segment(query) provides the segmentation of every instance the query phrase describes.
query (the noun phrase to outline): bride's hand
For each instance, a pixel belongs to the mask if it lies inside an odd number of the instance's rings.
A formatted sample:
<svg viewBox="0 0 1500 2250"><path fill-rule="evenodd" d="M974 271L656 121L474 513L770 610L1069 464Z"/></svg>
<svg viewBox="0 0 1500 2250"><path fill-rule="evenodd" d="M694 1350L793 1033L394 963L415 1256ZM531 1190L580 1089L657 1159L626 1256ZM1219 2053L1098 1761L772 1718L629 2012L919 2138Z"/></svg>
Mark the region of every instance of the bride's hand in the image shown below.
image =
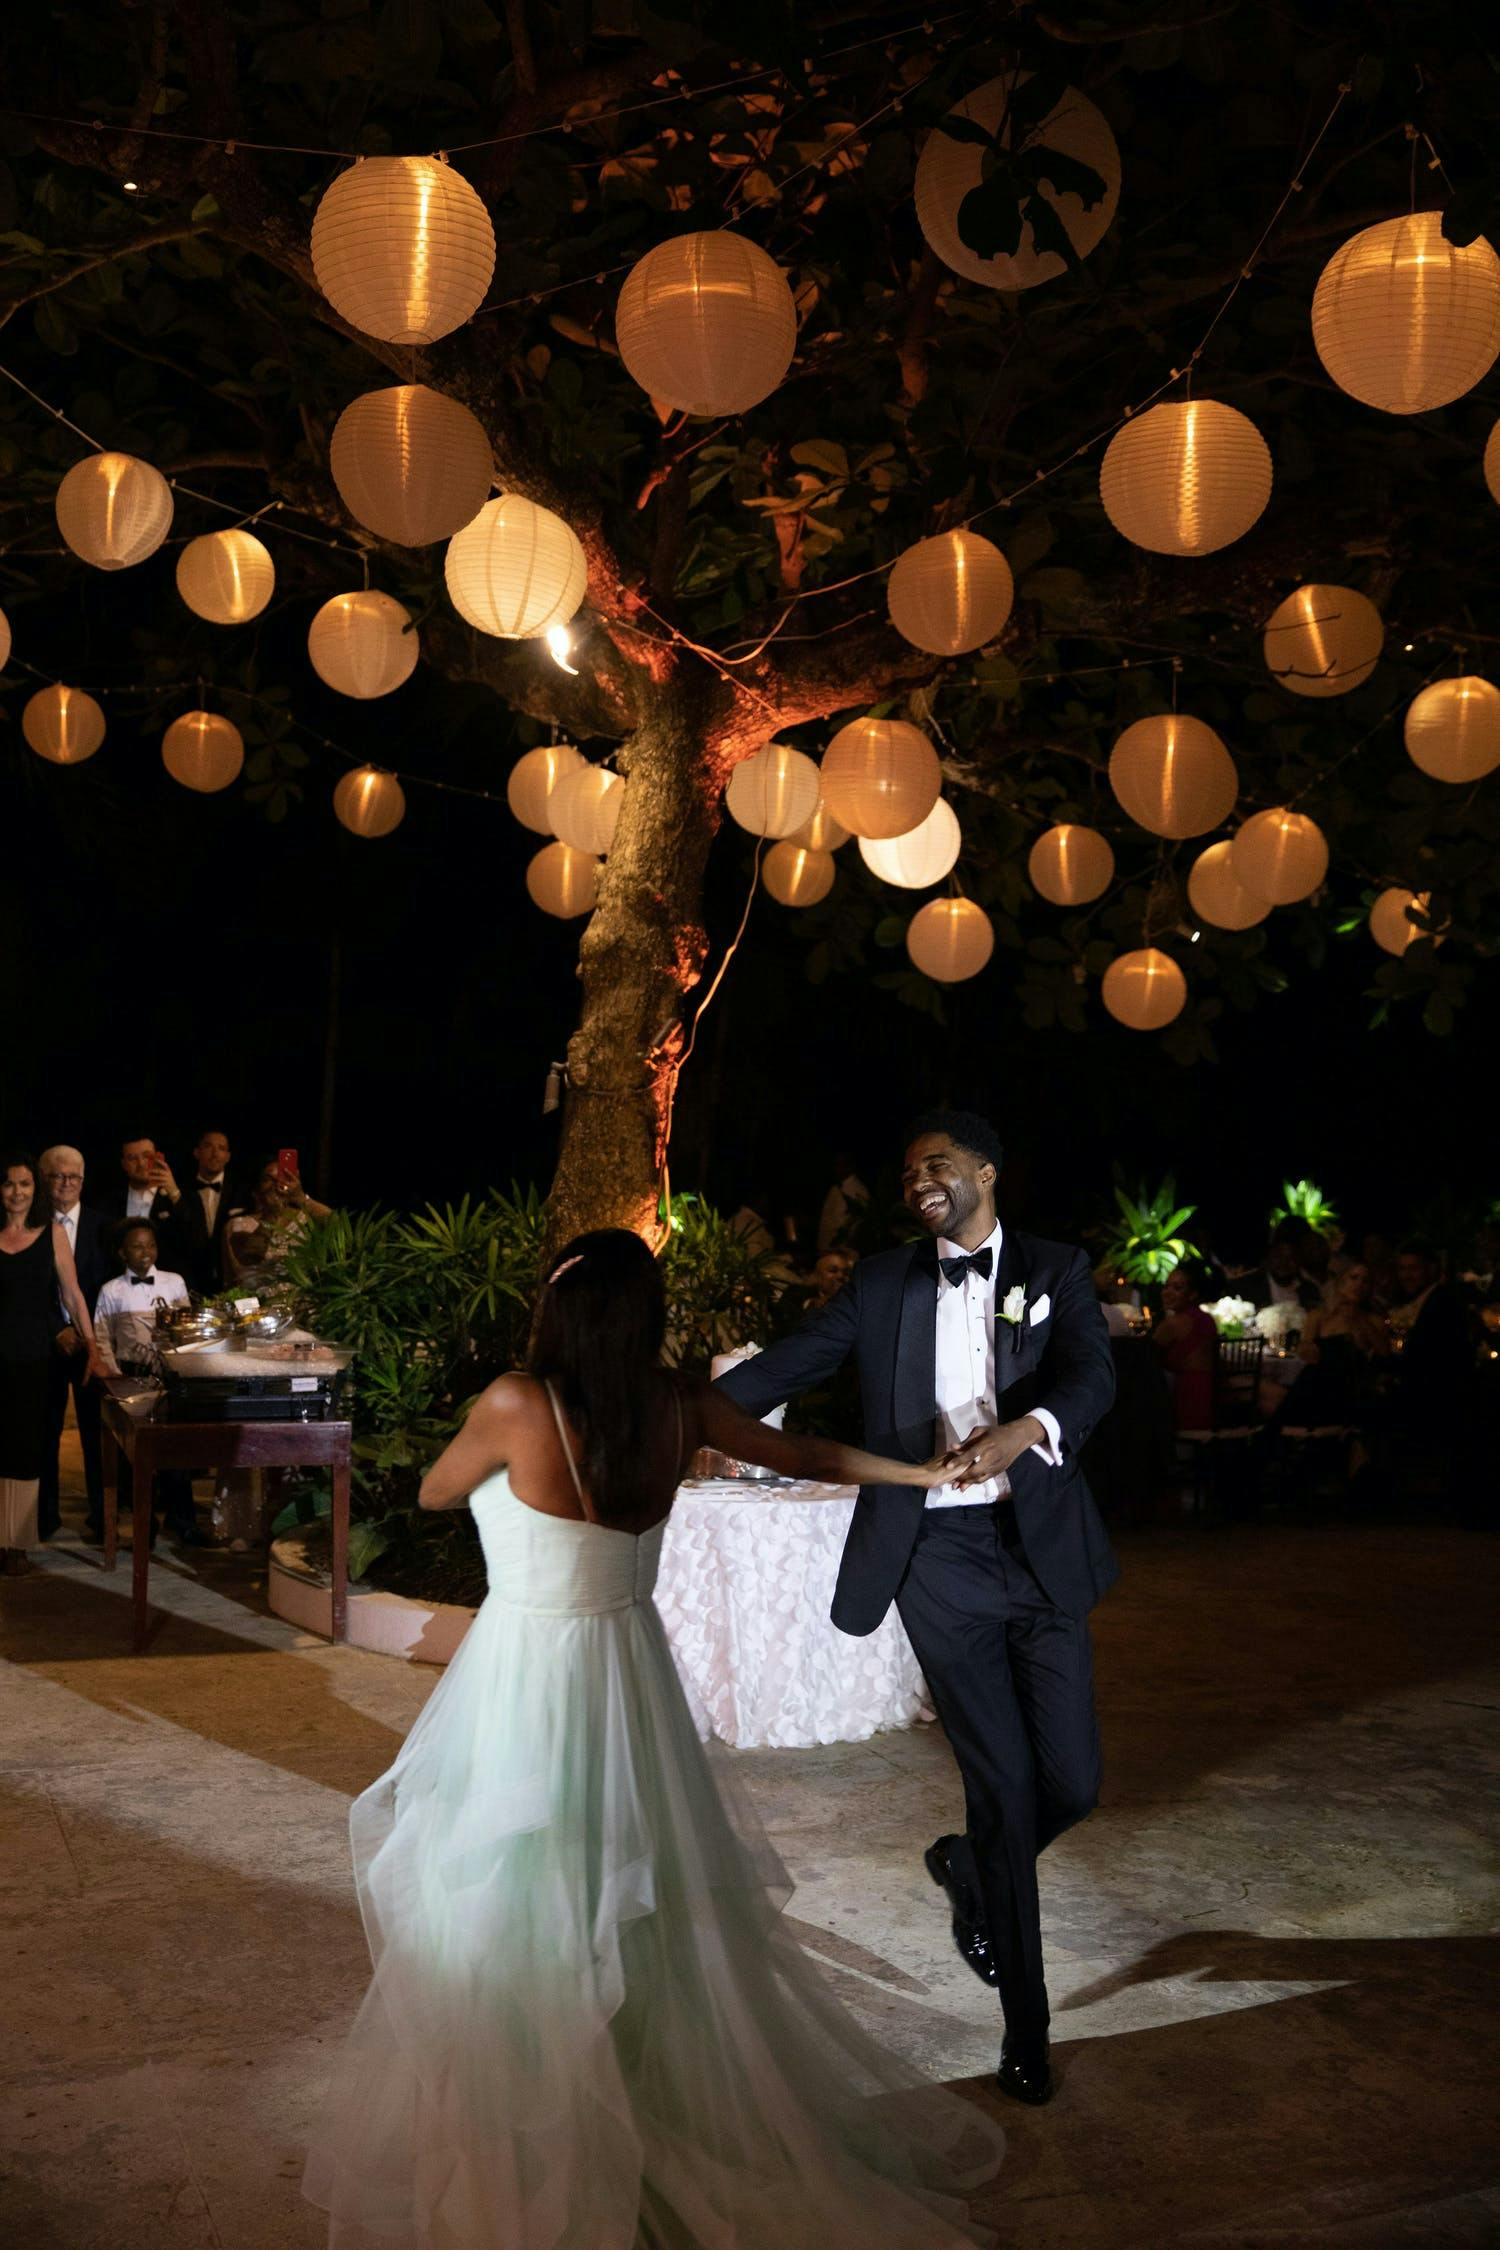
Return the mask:
<svg viewBox="0 0 1500 2250"><path fill-rule="evenodd" d="M955 1481L955 1470L954 1465L947 1454L940 1454L923 1464L914 1472L913 1481L924 1489L931 1489Z"/></svg>

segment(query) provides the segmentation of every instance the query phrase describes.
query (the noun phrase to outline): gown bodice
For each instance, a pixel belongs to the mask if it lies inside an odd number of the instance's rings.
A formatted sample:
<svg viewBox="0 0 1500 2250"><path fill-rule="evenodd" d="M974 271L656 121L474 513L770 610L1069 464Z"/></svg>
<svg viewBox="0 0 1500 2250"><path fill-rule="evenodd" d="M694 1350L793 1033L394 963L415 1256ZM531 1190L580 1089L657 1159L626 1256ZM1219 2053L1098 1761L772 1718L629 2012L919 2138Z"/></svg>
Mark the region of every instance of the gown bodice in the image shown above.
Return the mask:
<svg viewBox="0 0 1500 2250"><path fill-rule="evenodd" d="M482 1544L491 1601L509 1609L544 1615L589 1616L621 1611L650 1600L655 1587L666 1520L640 1535L590 1522L545 1514L516 1497L504 1468L482 1482L471 1495L470 1505Z"/></svg>

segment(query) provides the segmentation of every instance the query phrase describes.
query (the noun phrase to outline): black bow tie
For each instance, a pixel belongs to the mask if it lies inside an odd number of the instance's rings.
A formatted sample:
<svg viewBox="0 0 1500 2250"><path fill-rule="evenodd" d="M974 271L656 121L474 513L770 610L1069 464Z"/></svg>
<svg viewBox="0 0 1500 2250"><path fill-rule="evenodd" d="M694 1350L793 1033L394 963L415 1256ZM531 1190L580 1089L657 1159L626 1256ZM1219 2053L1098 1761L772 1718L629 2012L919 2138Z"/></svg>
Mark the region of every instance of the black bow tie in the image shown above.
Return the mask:
<svg viewBox="0 0 1500 2250"><path fill-rule="evenodd" d="M956 1287L962 1286L966 1274L973 1270L983 1279L988 1280L992 1270L992 1249L988 1244L973 1253L939 1260L941 1269L947 1281Z"/></svg>
<svg viewBox="0 0 1500 2250"><path fill-rule="evenodd" d="M131 1274L129 1278L132 1286L156 1287L156 1277L153 1273L145 1276Z"/></svg>
<svg viewBox="0 0 1500 2250"><path fill-rule="evenodd" d="M222 1177L218 1179L199 1179L197 1185L201 1188L210 1188L218 1191L222 1189Z"/></svg>

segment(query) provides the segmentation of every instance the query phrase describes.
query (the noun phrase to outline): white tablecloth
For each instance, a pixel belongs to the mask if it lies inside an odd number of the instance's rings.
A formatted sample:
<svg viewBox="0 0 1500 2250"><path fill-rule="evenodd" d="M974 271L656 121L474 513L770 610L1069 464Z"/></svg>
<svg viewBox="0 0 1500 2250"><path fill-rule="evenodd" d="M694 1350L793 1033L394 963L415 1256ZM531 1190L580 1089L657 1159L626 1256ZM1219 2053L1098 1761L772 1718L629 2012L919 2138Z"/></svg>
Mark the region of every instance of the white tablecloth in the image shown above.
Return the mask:
<svg viewBox="0 0 1500 2250"><path fill-rule="evenodd" d="M656 1598L699 1731L740 1747L784 1747L864 1740L880 1729L905 1727L931 1715L916 1658L893 1609L874 1635L856 1638L839 1633L828 1617L837 1568L854 1501L853 1489L810 1484L764 1485L726 1480L691 1483L680 1489L665 1535Z"/></svg>

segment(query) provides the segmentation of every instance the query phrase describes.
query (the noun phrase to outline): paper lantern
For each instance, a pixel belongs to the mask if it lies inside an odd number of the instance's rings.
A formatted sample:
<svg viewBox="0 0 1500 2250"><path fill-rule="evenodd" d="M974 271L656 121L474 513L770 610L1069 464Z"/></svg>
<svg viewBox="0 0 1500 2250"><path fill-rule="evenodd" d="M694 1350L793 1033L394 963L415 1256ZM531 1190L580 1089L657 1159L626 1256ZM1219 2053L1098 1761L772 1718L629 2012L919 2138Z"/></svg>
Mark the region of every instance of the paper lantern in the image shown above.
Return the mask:
<svg viewBox="0 0 1500 2250"><path fill-rule="evenodd" d="M106 728L103 710L95 699L82 690L59 684L35 692L22 709L22 729L25 740L38 755L58 765L75 765L94 755L104 740Z"/></svg>
<svg viewBox="0 0 1500 2250"><path fill-rule="evenodd" d="M1337 251L1320 276L1312 304L1312 334L1319 357L1334 383L1355 398L1391 414L1417 414L1437 408L1465 394L1485 376L1500 350L1500 258L1482 235L1463 248L1444 240L1440 212L1426 211L1383 221L1356 234Z"/></svg>
<svg viewBox="0 0 1500 2250"><path fill-rule="evenodd" d="M924 889L946 878L958 859L962 841L960 824L950 805L940 797L924 821L907 834L890 840L860 838L859 849L864 862L880 880L901 888Z"/></svg>
<svg viewBox="0 0 1500 2250"><path fill-rule="evenodd" d="M780 266L753 242L732 231L693 232L663 241L639 260L627 276L616 307L616 342L626 370L652 398L696 416L744 413L769 395L784 378L796 345L796 308L790 285Z"/></svg>
<svg viewBox="0 0 1500 2250"><path fill-rule="evenodd" d="M1175 713L1150 715L1129 726L1116 742L1109 759L1109 781L1117 799L1129 817L1151 833L1176 840L1201 834L1221 823L1233 809L1238 793L1238 775L1232 758L1217 733L1197 718Z"/></svg>
<svg viewBox="0 0 1500 2250"><path fill-rule="evenodd" d="M1264 629L1263 651L1267 667L1282 685L1302 696L1322 698L1351 692L1371 674L1383 651L1385 627L1379 612L1366 597L1347 587L1320 583L1303 584L1277 606Z"/></svg>
<svg viewBox="0 0 1500 2250"><path fill-rule="evenodd" d="M1193 911L1202 922L1227 930L1239 930L1255 926L1271 912L1270 902L1249 893L1234 870L1232 839L1224 839L1206 848L1194 862L1187 879L1188 898Z"/></svg>
<svg viewBox="0 0 1500 2250"><path fill-rule="evenodd" d="M949 656L979 648L998 634L1011 613L1014 595L1013 578L1005 557L995 545L971 531L958 530L918 542L899 557L888 580L887 599L892 624L905 639L924 651Z"/></svg>
<svg viewBox="0 0 1500 2250"><path fill-rule="evenodd" d="M1187 980L1175 960L1157 948L1147 946L1119 956L1105 970L1100 993L1107 1011L1127 1028L1148 1031L1160 1029L1178 1017L1187 999Z"/></svg>
<svg viewBox="0 0 1500 2250"><path fill-rule="evenodd" d="M355 520L385 540L413 548L451 537L472 521L488 499L493 478L493 452L483 426L467 407L442 393L415 382L366 393L345 408L334 427L328 465L341 498Z"/></svg>
<svg viewBox="0 0 1500 2250"><path fill-rule="evenodd" d="M1286 905L1307 898L1321 886L1328 868L1328 844L1315 821L1288 808L1277 807L1248 818L1231 841L1231 865L1234 876L1247 892L1274 905Z"/></svg>
<svg viewBox="0 0 1500 2250"><path fill-rule="evenodd" d="M880 838L904 836L924 820L938 798L942 779L939 759L928 738L908 722L862 718L841 728L827 747L822 768L823 799L831 815L856 836Z"/></svg>
<svg viewBox="0 0 1500 2250"><path fill-rule="evenodd" d="M834 882L836 870L831 851L806 847L791 840L775 842L762 861L761 878L770 895L785 906L797 908L811 907L827 895Z"/></svg>
<svg viewBox="0 0 1500 2250"><path fill-rule="evenodd" d="M1467 783L1480 779L1500 765L1500 689L1482 677L1468 676L1433 683L1418 693L1409 707L1404 724L1405 747L1416 765L1432 777L1448 783Z"/></svg>
<svg viewBox="0 0 1500 2250"><path fill-rule="evenodd" d="M167 481L150 463L122 452L100 452L75 463L61 480L56 496L56 519L64 543L91 566L112 571L136 565L157 551L166 537L173 519L173 496Z"/></svg>
<svg viewBox="0 0 1500 2250"><path fill-rule="evenodd" d="M427 344L452 332L478 311L493 276L496 243L483 200L460 174L432 157L365 158L336 178L321 199L312 226L311 253L316 283L335 311L362 333L394 343Z"/></svg>
<svg viewBox="0 0 1500 2250"><path fill-rule="evenodd" d="M374 699L394 691L409 678L418 660L419 642L407 610L391 596L371 589L332 597L316 613L308 633L309 657L317 674L335 691L356 699Z"/></svg>
<svg viewBox="0 0 1500 2250"><path fill-rule="evenodd" d="M1500 421L1497 421L1491 431L1485 447L1483 458L1483 472L1486 484L1492 498L1500 504Z"/></svg>
<svg viewBox="0 0 1500 2250"><path fill-rule="evenodd" d="M404 791L395 775L369 764L346 773L336 785L333 795L334 812L341 824L354 835L372 840L387 836L401 823L406 809Z"/></svg>
<svg viewBox="0 0 1500 2250"><path fill-rule="evenodd" d="M918 910L908 927L906 945L913 964L936 982L947 983L961 982L979 973L990 960L994 946L994 929L984 909L962 897L933 900Z"/></svg>
<svg viewBox="0 0 1500 2250"><path fill-rule="evenodd" d="M604 855L612 844L623 804L624 785L619 776L602 766L584 762L559 778L547 803L555 835L566 847L593 856Z"/></svg>
<svg viewBox="0 0 1500 2250"><path fill-rule="evenodd" d="M591 913L596 903L599 862L595 856L558 841L545 846L528 864L525 881L530 898L541 910L559 919L572 919Z"/></svg>
<svg viewBox="0 0 1500 2250"><path fill-rule="evenodd" d="M587 589L587 565L581 545L570 527L553 512L513 493L487 502L470 524L450 540L445 561L445 576L450 599L461 617L476 629L495 636L514 639L539 637L552 626L566 624L578 610Z"/></svg>
<svg viewBox="0 0 1500 2250"><path fill-rule="evenodd" d="M1180 556L1199 556L1221 549L1246 533L1265 509L1273 485L1270 451L1256 426L1237 410L1216 400L1162 402L1128 421L1112 438L1103 458L1099 481L1101 501L1114 527L1132 543L1148 551Z"/></svg>
<svg viewBox="0 0 1500 2250"><path fill-rule="evenodd" d="M1425 917L1430 913L1431 897L1428 891L1418 894L1398 885L1381 890L1372 906L1369 917L1370 932L1376 943L1384 950L1399 957L1416 941L1428 938L1434 945L1442 943L1442 935L1420 927L1408 918L1408 908L1414 908Z"/></svg>
<svg viewBox="0 0 1500 2250"><path fill-rule="evenodd" d="M773 743L734 766L726 792L726 806L731 816L746 832L768 838L785 839L805 826L818 812L821 783L819 769L811 758L791 747Z"/></svg>
<svg viewBox="0 0 1500 2250"><path fill-rule="evenodd" d="M12 635L8 620L3 611L0 611L0 671L3 671L9 660L12 646Z"/></svg>
<svg viewBox="0 0 1500 2250"><path fill-rule="evenodd" d="M1037 250L1029 220L1014 254L981 257L960 239L958 220L963 199L983 181L987 150L945 135L940 125L929 134L916 168L915 195L918 222L928 243L945 264L964 277L1004 291L1033 287L1067 271L1064 259L1053 250ZM1119 197L1121 170L1118 146L1101 111L1075 88L1069 87L1023 145L1054 149L1085 164L1104 179L1104 195L1088 209L1076 192L1058 193L1044 180L1040 192L1058 216L1078 257L1086 256L1099 242L1113 220ZM985 83L958 104L952 114L995 134L1005 118L1012 81L1008 74ZM1015 82L1022 86L1030 74L1023 74ZM1002 145L1011 145L1007 129Z"/></svg>
<svg viewBox="0 0 1500 2250"><path fill-rule="evenodd" d="M834 853L850 840L850 832L835 819L821 801L808 821L788 840L809 850Z"/></svg>
<svg viewBox="0 0 1500 2250"><path fill-rule="evenodd" d="M247 530L236 528L194 537L181 549L176 568L176 586L185 605L199 618L221 625L239 625L252 619L265 610L275 587L275 570L271 555L260 539Z"/></svg>
<svg viewBox="0 0 1500 2250"><path fill-rule="evenodd" d="M1060 823L1043 832L1033 845L1028 858L1028 873L1033 886L1042 897L1055 905L1072 907L1085 904L1102 895L1113 879L1115 864L1113 850L1104 836L1088 826Z"/></svg>
<svg viewBox="0 0 1500 2250"><path fill-rule="evenodd" d="M570 744L543 745L524 754L512 769L506 785L507 801L512 812L521 824L536 833L549 836L555 834L550 806L550 797L559 780L582 767L585 761L581 752Z"/></svg>
<svg viewBox="0 0 1500 2250"><path fill-rule="evenodd" d="M177 718L167 727L162 744L162 758L167 771L177 782L198 793L213 793L232 785L244 763L244 741L238 728L224 716L197 709Z"/></svg>

